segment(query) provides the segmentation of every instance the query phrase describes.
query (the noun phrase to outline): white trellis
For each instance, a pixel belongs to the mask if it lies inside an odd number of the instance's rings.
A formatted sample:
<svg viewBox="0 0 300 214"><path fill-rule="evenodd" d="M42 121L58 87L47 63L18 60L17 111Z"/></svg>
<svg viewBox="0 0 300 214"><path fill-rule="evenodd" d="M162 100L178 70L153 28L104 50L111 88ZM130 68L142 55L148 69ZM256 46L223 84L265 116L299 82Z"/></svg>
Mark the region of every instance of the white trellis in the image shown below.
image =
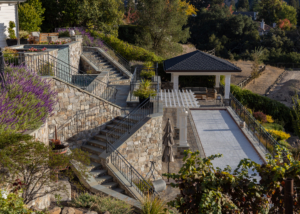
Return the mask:
<svg viewBox="0 0 300 214"><path fill-rule="evenodd" d="M181 107L190 108L195 108L199 107L199 105L196 98L195 99L194 93L190 90L177 90L171 89L173 90L161 90L160 93L160 98L163 102L164 107L173 108L183 108Z"/></svg>
<svg viewBox="0 0 300 214"><path fill-rule="evenodd" d="M177 110L177 122L176 127L179 128L180 132L179 137L180 135L179 142L179 146L183 146L184 147L188 146L187 141L187 119L188 113L186 109L187 108L196 108L200 107L194 94L191 90L177 90L171 89L173 90L161 90L160 94L160 98L165 108L176 108Z"/></svg>

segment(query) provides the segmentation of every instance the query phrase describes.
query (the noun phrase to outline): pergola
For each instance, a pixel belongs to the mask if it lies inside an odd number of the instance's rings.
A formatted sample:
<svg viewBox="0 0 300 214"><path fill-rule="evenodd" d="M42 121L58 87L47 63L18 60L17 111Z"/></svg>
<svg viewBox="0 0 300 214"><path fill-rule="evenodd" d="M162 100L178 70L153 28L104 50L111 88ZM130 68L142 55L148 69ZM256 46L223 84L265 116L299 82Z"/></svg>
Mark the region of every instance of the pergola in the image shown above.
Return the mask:
<svg viewBox="0 0 300 214"><path fill-rule="evenodd" d="M165 72L171 74L171 81L173 84L173 89L178 91L179 80L179 76L210 76L212 75L216 77L215 88L218 88L220 83L220 75L225 75L225 94L224 98L229 100L230 88L230 84L231 74L241 72L241 69L228 61L206 53L205 53L198 50L193 52L189 53L176 57L164 61L164 68Z"/></svg>

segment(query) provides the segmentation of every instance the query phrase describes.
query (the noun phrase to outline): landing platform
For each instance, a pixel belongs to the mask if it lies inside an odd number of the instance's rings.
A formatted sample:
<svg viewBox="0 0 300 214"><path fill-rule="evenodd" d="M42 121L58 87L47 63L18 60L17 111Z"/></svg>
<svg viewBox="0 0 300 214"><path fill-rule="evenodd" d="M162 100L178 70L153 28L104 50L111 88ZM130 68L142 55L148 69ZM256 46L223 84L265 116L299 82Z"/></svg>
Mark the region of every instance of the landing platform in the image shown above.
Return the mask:
<svg viewBox="0 0 300 214"><path fill-rule="evenodd" d="M245 158L248 158L255 162L259 164L263 164L264 162L259 155L252 145L230 115L226 110L219 110L191 110L191 113L204 150L206 157L217 153L223 154L223 157L213 160L214 167L218 167L224 169L228 165L232 168L232 172L237 167L240 161Z"/></svg>

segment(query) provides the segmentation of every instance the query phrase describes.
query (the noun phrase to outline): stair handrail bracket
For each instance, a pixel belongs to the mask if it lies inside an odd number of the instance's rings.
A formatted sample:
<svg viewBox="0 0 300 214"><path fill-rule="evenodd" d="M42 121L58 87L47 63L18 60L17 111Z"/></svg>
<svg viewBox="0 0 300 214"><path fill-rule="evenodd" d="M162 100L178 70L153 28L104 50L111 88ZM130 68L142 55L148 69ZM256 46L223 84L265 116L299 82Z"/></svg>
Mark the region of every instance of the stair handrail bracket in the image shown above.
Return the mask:
<svg viewBox="0 0 300 214"><path fill-rule="evenodd" d="M124 157L118 150L114 145L118 142L122 142L126 136L132 132L144 119L152 114L152 106L150 100L145 100L137 107L119 121L110 131L106 133L106 152L108 155L107 160L116 167L116 168L127 180L136 191L143 197L145 193L141 189L147 190L153 194L158 195L153 186L148 183L143 176L139 174L139 173ZM135 124L133 124L133 121L139 121Z"/></svg>

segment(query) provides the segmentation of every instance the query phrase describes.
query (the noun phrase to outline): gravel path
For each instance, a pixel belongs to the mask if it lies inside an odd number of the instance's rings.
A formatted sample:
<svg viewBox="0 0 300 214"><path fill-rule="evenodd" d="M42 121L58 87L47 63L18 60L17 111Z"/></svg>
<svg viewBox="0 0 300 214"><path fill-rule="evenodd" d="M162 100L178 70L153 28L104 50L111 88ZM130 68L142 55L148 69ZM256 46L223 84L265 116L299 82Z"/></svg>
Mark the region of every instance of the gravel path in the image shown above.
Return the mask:
<svg viewBox="0 0 300 214"><path fill-rule="evenodd" d="M267 66L264 72L256 79L251 81L245 88L255 93L262 95L264 95L269 87L270 86L271 86L284 71L284 70L279 68L268 66Z"/></svg>
<svg viewBox="0 0 300 214"><path fill-rule="evenodd" d="M293 102L292 101L292 97L295 93L295 90L299 95L300 87L300 71L286 71L282 78L280 82L274 85L267 96L268 97L272 99L276 100L290 107L292 107Z"/></svg>

